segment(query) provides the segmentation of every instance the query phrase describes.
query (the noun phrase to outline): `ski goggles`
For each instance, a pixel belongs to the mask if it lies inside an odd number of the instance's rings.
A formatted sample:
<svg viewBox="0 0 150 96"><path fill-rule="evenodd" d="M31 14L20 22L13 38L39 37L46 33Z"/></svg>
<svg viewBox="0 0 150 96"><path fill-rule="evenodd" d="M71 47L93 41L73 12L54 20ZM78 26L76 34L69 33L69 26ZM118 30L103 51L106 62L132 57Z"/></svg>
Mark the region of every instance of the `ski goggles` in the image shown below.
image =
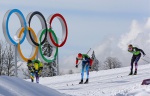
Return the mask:
<svg viewBox="0 0 150 96"><path fill-rule="evenodd" d="M129 51L132 51L133 48L128 48Z"/></svg>

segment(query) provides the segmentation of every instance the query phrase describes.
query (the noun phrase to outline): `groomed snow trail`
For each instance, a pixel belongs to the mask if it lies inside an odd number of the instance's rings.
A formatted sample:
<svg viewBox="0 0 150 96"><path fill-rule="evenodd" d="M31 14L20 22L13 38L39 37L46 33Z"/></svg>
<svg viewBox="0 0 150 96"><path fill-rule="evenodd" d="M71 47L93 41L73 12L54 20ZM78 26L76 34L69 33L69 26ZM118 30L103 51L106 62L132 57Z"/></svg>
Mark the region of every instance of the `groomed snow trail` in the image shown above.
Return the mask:
<svg viewBox="0 0 150 96"><path fill-rule="evenodd" d="M60 92L63 93L74 96L126 96L127 92L128 94L131 92L137 89L142 88L147 88L147 86L140 85L142 84L143 79L147 79L150 78L150 64L146 64L148 65L141 65L139 66L137 75L128 76L128 75L130 71L130 67L126 67L113 69L109 70L104 70L96 72L90 72L90 75L89 84L78 84L80 80L80 73L76 74L72 74L68 75L58 76L47 78L41 78L40 80L41 84L42 84L51 88L55 89ZM85 75L85 77L84 82L86 78L86 73ZM150 90L150 87L148 87L149 88Z"/></svg>

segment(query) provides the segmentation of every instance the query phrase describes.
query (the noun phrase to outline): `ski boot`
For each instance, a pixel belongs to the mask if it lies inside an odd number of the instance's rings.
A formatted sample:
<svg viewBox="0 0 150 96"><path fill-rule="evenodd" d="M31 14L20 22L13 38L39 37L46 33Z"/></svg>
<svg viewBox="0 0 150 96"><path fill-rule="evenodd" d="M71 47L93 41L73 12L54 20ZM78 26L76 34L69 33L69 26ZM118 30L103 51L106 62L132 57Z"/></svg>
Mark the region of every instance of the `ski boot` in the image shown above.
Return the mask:
<svg viewBox="0 0 150 96"><path fill-rule="evenodd" d="M86 79L86 82L85 80L84 84L88 84L88 79Z"/></svg>
<svg viewBox="0 0 150 96"><path fill-rule="evenodd" d="M137 75L137 70L135 70L134 75Z"/></svg>
<svg viewBox="0 0 150 96"><path fill-rule="evenodd" d="M81 82L80 80L79 84L83 84L83 79L81 79Z"/></svg>
<svg viewBox="0 0 150 96"><path fill-rule="evenodd" d="M132 70L129 74L130 75L134 74L133 73Z"/></svg>

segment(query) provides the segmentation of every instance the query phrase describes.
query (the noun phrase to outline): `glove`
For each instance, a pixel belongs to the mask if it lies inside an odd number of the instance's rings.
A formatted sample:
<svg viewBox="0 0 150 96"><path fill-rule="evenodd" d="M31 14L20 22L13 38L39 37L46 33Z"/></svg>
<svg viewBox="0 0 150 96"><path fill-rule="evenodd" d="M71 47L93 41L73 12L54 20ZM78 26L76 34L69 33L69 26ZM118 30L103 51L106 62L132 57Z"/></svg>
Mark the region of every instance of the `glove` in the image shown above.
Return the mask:
<svg viewBox="0 0 150 96"><path fill-rule="evenodd" d="M91 66L89 66L89 69L91 69Z"/></svg>
<svg viewBox="0 0 150 96"><path fill-rule="evenodd" d="M74 66L77 68L78 68L78 65Z"/></svg>

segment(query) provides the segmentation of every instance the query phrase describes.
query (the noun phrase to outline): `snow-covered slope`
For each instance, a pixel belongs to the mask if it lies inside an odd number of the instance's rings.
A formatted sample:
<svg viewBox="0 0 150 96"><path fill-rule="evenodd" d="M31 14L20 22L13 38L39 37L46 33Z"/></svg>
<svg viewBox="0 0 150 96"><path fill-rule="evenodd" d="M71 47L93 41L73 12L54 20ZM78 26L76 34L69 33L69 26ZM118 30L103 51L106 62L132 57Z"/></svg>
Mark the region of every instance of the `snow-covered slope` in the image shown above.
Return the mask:
<svg viewBox="0 0 150 96"><path fill-rule="evenodd" d="M27 82L21 79L15 77L1 76L0 79L0 96L62 96L65 94L62 94L56 91L55 90L42 85L33 83Z"/></svg>
<svg viewBox="0 0 150 96"><path fill-rule="evenodd" d="M76 74L65 75L52 77L42 78L41 76L40 80L40 84L32 83L28 80L24 80L14 77L1 76L0 79L0 96L67 96L65 95L74 96L150 96L150 86L148 85L141 85L143 79L149 79L150 77L150 64L146 64L148 65L143 65L139 66L138 71L138 75L136 75L128 76L130 69L130 67L118 68L116 69L106 70L95 72L90 72L90 75L89 84L78 84L80 80L80 73Z"/></svg>
<svg viewBox="0 0 150 96"><path fill-rule="evenodd" d="M53 88L62 93L68 94L74 96L150 96L150 86L148 85L141 85L143 79L147 79L150 78L150 64L146 64L148 65L143 65L139 66L138 71L138 75L128 76L130 69L130 67L118 68L117 69L105 70L97 72L90 72L90 77L89 84L78 84L80 80L80 74L74 74L59 76L43 78L40 79L40 83L48 87Z"/></svg>

